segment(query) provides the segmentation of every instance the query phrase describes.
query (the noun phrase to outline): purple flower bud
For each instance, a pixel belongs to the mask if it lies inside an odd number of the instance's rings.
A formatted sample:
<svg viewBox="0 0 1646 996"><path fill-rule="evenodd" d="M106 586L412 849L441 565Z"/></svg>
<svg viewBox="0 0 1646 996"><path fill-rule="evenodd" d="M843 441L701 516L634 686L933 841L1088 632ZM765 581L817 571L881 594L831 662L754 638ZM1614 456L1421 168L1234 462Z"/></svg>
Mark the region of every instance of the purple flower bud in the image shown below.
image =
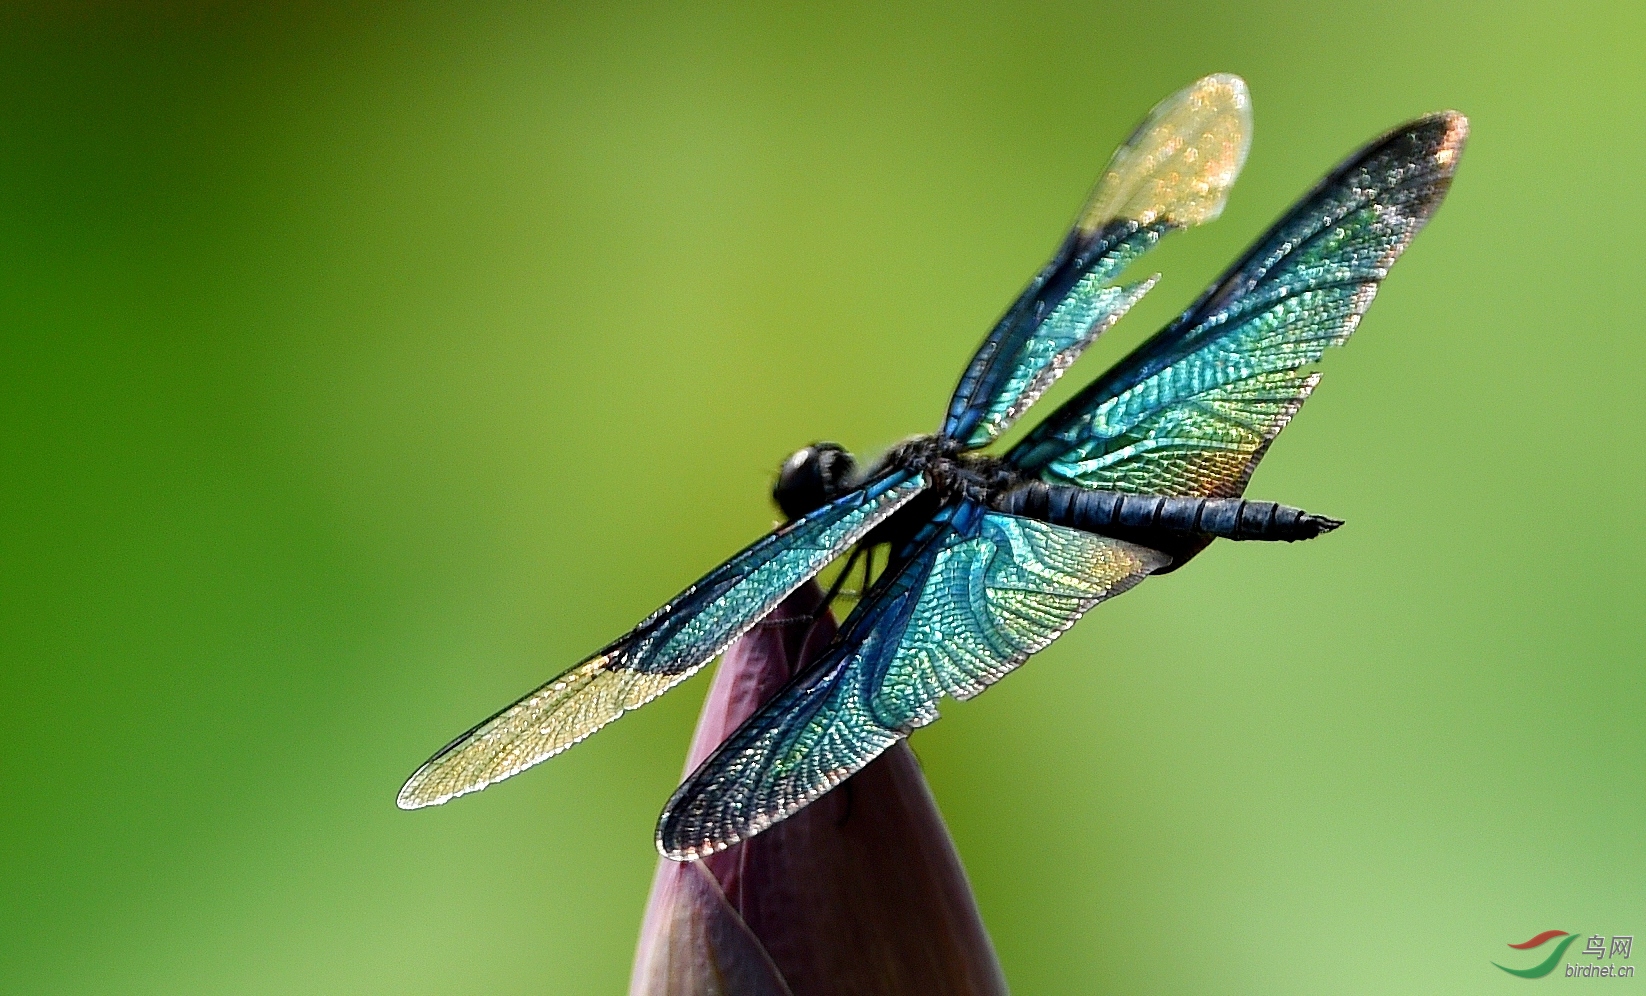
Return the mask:
<svg viewBox="0 0 1646 996"><path fill-rule="evenodd" d="M760 835L696 862L660 861L646 911L629 996L920 994L924 996L992 996L1008 989L954 846L915 758L906 743L899 743L834 791ZM796 672L817 658L834 634L834 620L826 615L809 627L804 620L821 605L821 591L808 583L727 651L703 708L686 767L688 773Z"/></svg>

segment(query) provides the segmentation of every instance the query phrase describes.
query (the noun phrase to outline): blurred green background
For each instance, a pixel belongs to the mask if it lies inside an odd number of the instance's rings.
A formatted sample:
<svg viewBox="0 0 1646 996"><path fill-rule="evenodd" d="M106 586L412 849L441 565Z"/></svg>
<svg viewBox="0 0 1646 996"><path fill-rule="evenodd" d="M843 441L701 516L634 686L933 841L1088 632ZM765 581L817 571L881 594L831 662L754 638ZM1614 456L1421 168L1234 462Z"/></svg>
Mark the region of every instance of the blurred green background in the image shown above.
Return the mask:
<svg viewBox="0 0 1646 996"><path fill-rule="evenodd" d="M1255 479L1250 493L1348 519L1330 539L1295 547L1219 544L1192 566L1103 607L1029 667L915 739L1017 993L1491 993L1529 985L1490 966L1538 930L1646 935L1646 710L1640 667L1646 529L1640 240L1646 211L1646 16L1639 5L1099 3L789 10L772 7L770 6L8 4L0 17L0 749L0 988L9 993L609 993L623 990L653 862L652 821L676 781L704 677L532 774L455 805L408 815L392 806L401 779L450 736L619 633L772 522L766 489L782 456L817 437L869 451L933 427L970 349L1055 244L1110 150L1157 99L1208 71L1242 73L1255 95L1256 144L1223 221L1172 239L1145 263L1165 281L1048 399L1062 399L1176 311L1320 173L1369 136L1419 113L1452 106L1471 115L1474 134L1453 194Z"/></svg>

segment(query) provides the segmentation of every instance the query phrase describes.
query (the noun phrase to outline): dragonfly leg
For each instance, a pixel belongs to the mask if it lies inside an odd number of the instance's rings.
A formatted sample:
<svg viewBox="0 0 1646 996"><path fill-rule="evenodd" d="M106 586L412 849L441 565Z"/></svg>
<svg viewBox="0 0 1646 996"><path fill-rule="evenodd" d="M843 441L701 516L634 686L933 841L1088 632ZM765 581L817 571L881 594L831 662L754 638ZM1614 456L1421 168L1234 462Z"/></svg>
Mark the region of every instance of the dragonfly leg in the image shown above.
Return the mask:
<svg viewBox="0 0 1646 996"><path fill-rule="evenodd" d="M813 621L821 617L830 610L832 603L839 594L844 583L850 574L859 556L863 553L865 548L860 545L854 548L847 561L831 585L819 607L812 615Z"/></svg>
<svg viewBox="0 0 1646 996"><path fill-rule="evenodd" d="M803 624L809 629L828 611L841 590L843 583L850 574L858 558L863 552L864 548L860 546L854 548L843 568L831 584L819 606L812 612L804 615L777 619L766 619L755 624L755 629L772 629Z"/></svg>

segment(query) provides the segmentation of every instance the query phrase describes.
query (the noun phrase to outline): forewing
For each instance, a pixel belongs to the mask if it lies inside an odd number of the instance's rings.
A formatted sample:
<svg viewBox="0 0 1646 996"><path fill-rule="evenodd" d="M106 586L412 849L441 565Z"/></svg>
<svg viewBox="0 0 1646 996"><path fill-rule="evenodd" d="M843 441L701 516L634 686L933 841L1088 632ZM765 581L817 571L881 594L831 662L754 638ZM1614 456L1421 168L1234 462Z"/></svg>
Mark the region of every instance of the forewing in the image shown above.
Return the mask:
<svg viewBox="0 0 1646 996"><path fill-rule="evenodd" d="M1110 538L993 511L967 502L924 548L905 562L847 622L837 643L814 670L786 688L737 730L675 793L659 820L658 847L676 860L701 857L748 837L789 816L844 780L915 728L935 720L941 697L969 698L986 688L1057 637L1094 604L1124 591L1170 560L1163 553Z"/></svg>
<svg viewBox="0 0 1646 996"><path fill-rule="evenodd" d="M1114 324L1152 285L1154 280L1114 287L1110 282L1169 231L1211 220L1219 214L1249 148L1251 128L1249 95L1240 77L1217 75L1203 78L1159 104L1114 155L1063 244L992 330L964 373L952 399L941 433L971 448L985 445L1009 427L1101 333Z"/></svg>
<svg viewBox="0 0 1646 996"><path fill-rule="evenodd" d="M1318 376L1303 369L1350 335L1392 265L1439 206L1452 180L1468 130L1464 117L1448 111L1413 121L1372 142L1330 173L1180 317L1052 415L1008 454L1009 461L1049 482L1134 493L1233 497L1241 494L1258 460L1315 386Z"/></svg>
<svg viewBox="0 0 1646 996"><path fill-rule="evenodd" d="M675 597L624 637L540 687L454 741L416 771L401 790L397 803L406 810L437 804L505 779L570 747L628 711L639 707L695 673L828 563L925 488L922 475L896 471L766 535Z"/></svg>

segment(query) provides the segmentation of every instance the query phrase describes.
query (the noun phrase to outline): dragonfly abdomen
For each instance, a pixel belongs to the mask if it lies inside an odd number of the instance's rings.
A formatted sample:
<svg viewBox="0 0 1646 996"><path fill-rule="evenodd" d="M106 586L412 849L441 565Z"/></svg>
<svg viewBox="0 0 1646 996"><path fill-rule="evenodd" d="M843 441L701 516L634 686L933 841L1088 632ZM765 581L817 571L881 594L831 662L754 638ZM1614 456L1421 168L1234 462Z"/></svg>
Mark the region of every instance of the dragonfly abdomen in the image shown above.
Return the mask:
<svg viewBox="0 0 1646 996"><path fill-rule="evenodd" d="M1237 540L1295 541L1313 538L1342 524L1336 520L1279 503L1238 498L1208 498L1195 496L1139 495L1030 482L1001 495L993 504L997 510L1150 545L1172 546L1186 537L1216 537ZM1159 536L1164 543L1150 544L1150 536Z"/></svg>

